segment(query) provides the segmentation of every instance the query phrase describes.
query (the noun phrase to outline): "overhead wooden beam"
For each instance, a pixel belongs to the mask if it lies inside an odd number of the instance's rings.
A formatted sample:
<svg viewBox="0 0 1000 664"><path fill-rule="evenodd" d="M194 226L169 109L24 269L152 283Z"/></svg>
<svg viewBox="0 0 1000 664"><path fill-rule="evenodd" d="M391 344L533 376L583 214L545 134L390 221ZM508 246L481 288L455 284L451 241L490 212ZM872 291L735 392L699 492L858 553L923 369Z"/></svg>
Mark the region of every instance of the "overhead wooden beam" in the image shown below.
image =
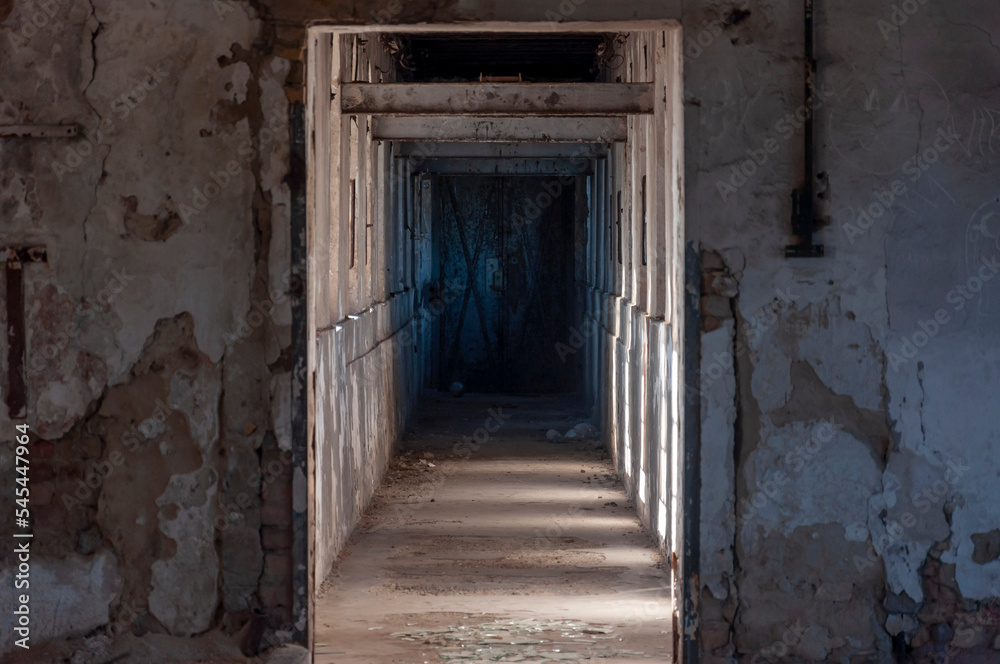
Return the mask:
<svg viewBox="0 0 1000 664"><path fill-rule="evenodd" d="M561 158L574 159L581 158L585 159L602 158L606 156L608 151L606 144L593 144L581 143L575 144L553 143L452 143L440 144L424 142L394 142L394 156L403 158L468 159L484 158L489 159L557 159Z"/></svg>
<svg viewBox="0 0 1000 664"><path fill-rule="evenodd" d="M416 172L457 175L585 175L593 172L593 161L585 158L573 159L466 158L433 158L414 168Z"/></svg>
<svg viewBox="0 0 1000 664"><path fill-rule="evenodd" d="M320 33L347 34L376 33L417 34L449 32L454 33L569 33L576 34L621 33L645 31L679 30L680 24L678 18L682 13L680 0L641 0L646 6L640 9L634 2L630 10L647 16L648 18L620 19L621 8L612 3L575 3L574 11L562 14L558 20L553 20L551 8L535 0L514 0L494 9L507 17L489 21L480 21L407 24L388 22L363 25L324 25L321 18L309 29ZM385 12L374 11L373 16L377 19ZM334 19L325 19L331 24Z"/></svg>
<svg viewBox="0 0 1000 664"><path fill-rule="evenodd" d="M352 83L341 85L341 106L343 113L391 116L449 115L542 116L601 116L647 114L652 113L654 108L653 84L647 83L374 83Z"/></svg>
<svg viewBox="0 0 1000 664"><path fill-rule="evenodd" d="M373 136L378 140L440 142L488 142L499 143L522 142L587 143L625 142L627 138L627 119L623 117L563 118L447 117L433 116L429 117L373 117Z"/></svg>

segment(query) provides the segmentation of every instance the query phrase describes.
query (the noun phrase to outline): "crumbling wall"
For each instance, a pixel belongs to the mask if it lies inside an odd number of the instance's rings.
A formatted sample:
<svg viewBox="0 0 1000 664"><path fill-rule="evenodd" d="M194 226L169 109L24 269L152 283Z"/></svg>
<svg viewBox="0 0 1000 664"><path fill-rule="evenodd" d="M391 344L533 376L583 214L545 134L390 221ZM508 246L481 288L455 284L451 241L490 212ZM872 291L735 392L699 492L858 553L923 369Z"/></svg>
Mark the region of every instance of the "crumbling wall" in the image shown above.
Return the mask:
<svg viewBox="0 0 1000 664"><path fill-rule="evenodd" d="M1000 310L991 289L994 252L997 160L992 145L992 109L996 104L995 37L1000 28L991 5L985 2L876 4L842 0L817 4L817 188L826 258L785 260L793 188L802 185L802 8L785 3L691 7L686 13L687 191L689 237L705 249L702 374L702 645L710 661L841 661L938 661L964 656L995 657L1000 580L991 531L997 528L995 450L999 421L989 401L997 364L996 333Z"/></svg>
<svg viewBox="0 0 1000 664"><path fill-rule="evenodd" d="M50 263L26 268L30 421L33 426L33 508L38 547L40 638L100 628L193 632L209 625L238 626L249 607L265 607L277 628L290 613L291 446L288 275L287 100L303 100L305 27L309 22L544 21L676 18L684 25L685 187L687 238L720 257L708 270L732 279L733 291L711 285L707 313L701 368L711 379L703 402L702 638L709 657L799 661L952 655L996 646L998 586L995 380L997 368L996 207L997 14L989 1L877 3L845 0L818 3L818 181L826 259L786 260L792 188L801 186L802 4L787 2L396 2L171 3L157 5L17 0L0 4L0 123L9 124L79 123L85 131L77 139L0 138L0 204L3 244L46 244ZM219 589L188 607L169 584L192 589L218 566ZM217 560L190 580L184 575L197 550L210 538ZM135 506L110 500L133 487ZM617 308L594 306L608 327ZM0 513L12 516L11 496L2 495ZM10 448L1 447L0 464L11 467Z"/></svg>
<svg viewBox="0 0 1000 664"><path fill-rule="evenodd" d="M273 30L253 7L185 2L141 6L109 2L13 2L0 5L0 125L74 124L81 128L77 138L0 138L3 224L0 245L45 244L49 262L25 270L26 372L31 440L32 581L33 645L48 638L95 631L193 635L217 626L235 632L256 609L266 612L274 629L290 631L289 553L291 436L289 431L290 367L288 135L287 60L273 54ZM12 645L10 592L2 596L4 650ZM12 493L2 497L4 531L9 533ZM5 540L0 564L7 579L13 557ZM6 475L12 460L6 445L0 457ZM0 430L14 431L4 406Z"/></svg>

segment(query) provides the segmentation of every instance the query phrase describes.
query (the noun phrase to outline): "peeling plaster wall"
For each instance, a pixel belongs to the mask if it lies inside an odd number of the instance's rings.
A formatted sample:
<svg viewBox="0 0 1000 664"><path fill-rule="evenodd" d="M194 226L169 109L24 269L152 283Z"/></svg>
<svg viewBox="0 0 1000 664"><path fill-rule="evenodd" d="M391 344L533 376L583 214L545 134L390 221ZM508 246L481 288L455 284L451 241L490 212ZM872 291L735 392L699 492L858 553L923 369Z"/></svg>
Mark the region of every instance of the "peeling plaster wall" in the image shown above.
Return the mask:
<svg viewBox="0 0 1000 664"><path fill-rule="evenodd" d="M290 475L289 396L290 311L289 286L288 99L284 90L293 64L274 54L272 29L253 8L234 4L224 16L205 3L136 4L98 1L0 4L0 124L78 124L81 134L74 139L0 138L0 245L45 244L49 262L26 269L28 421L32 428L32 602L39 612L32 642L95 630L193 634L215 627L236 631L256 607L265 609L275 629L290 621L290 588L282 559L288 554L291 507L287 492L277 489ZM3 651L12 646L10 592L1 594ZM13 496L3 495L3 530L10 532ZM5 541L0 566L7 575L13 558ZM5 445L0 457L6 476L14 461ZM0 430L13 431L4 406ZM288 596L268 584L276 579Z"/></svg>
<svg viewBox="0 0 1000 664"><path fill-rule="evenodd" d="M42 584L39 602L81 608L35 636L64 635L115 621L140 632L156 627L184 634L204 627L210 601L222 605L222 626L237 624L251 606L268 607L275 628L290 614L290 470L287 139L285 104L303 97L305 26L310 22L544 21L679 18L684 28L686 238L717 254L736 291L710 294L730 300L706 331L701 367L708 372L729 344L732 364L703 396L703 480L716 500L702 502L703 647L709 657L749 659L786 649L798 662L888 657L892 648L964 652L996 643L1000 581L996 406L998 297L990 263L998 247L996 138L998 17L989 0L895 3L832 0L818 3L819 88L817 171L827 259L786 261L791 189L801 185L801 135L780 120L802 104L800 3L652 2L568 3L528 1L205 3L36 2L0 2L0 123L80 123L84 136L72 140L0 139L0 237L4 243L46 243L50 264L26 268L30 421L36 436L32 485L39 579L68 579ZM221 582L216 597L179 610L180 593L165 593L165 579L195 589L182 575L200 542L192 531L213 539ZM645 329L592 296L606 329L640 344ZM619 342L603 344L607 380L625 365ZM412 306L400 299L383 318L404 324ZM181 528L182 516L213 517L214 529ZM142 498L120 506L111 493L135 489ZM156 461L113 463L119 449ZM789 480L767 495L768 481L781 469ZM111 463L109 479L85 480ZM0 466L11 467L10 449L1 447ZM2 495L0 513L12 515L10 497ZM733 504L729 527L716 521ZM12 556L0 547L5 575Z"/></svg>
<svg viewBox="0 0 1000 664"><path fill-rule="evenodd" d="M686 10L687 194L689 238L719 257L718 265L706 266L707 283L722 275L733 281L733 292L704 290L701 394L703 409L702 645L710 661L788 656L798 661L845 661L852 656L888 662L899 656L984 651L996 645L1000 577L989 533L998 527L996 449L1000 420L995 407L1000 307L989 262L997 251L997 160L992 125L998 99L997 39L1000 23L990 2L876 4L837 0L817 3L818 83L823 104L816 109L820 213L828 223L816 239L827 246L824 260L786 260L792 189L801 185L802 133L782 118L802 105L802 11L786 2L756 3L742 11L707 4ZM735 457L735 476L721 465ZM980 289L968 299L956 289Z"/></svg>

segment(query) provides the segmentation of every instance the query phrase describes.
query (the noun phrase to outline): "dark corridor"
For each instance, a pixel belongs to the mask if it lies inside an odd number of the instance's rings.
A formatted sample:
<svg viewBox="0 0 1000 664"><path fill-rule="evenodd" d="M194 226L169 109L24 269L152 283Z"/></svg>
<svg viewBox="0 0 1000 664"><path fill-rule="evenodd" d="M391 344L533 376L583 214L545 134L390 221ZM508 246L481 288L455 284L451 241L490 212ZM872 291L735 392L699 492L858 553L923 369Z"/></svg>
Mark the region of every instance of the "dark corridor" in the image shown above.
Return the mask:
<svg viewBox="0 0 1000 664"><path fill-rule="evenodd" d="M524 176L437 176L434 181L435 268L444 309L438 327L439 388L444 389L458 380L471 392L550 393L573 391L578 383L578 363L563 361L555 347L575 324L574 243L576 189L575 178Z"/></svg>

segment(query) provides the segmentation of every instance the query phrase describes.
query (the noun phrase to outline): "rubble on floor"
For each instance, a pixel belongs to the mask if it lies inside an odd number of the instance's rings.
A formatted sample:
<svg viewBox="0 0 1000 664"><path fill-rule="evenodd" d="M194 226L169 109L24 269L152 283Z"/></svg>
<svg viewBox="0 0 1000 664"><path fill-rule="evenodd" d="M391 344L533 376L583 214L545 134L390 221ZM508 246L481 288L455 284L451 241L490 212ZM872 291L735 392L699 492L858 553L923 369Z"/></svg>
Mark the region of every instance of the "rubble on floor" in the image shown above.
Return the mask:
<svg viewBox="0 0 1000 664"><path fill-rule="evenodd" d="M638 651L619 650L615 646L621 639L612 626L591 624L576 620L501 620L473 626L458 626L441 629L420 629L393 633L389 636L412 642L430 645L439 651L438 655L445 661L468 662L535 662L586 661L624 656L653 658Z"/></svg>
<svg viewBox="0 0 1000 664"><path fill-rule="evenodd" d="M600 431L592 424L588 422L581 422L568 430L564 435L555 429L548 430L546 434L546 439L553 443L560 443L582 441L596 441L599 446L600 442Z"/></svg>

